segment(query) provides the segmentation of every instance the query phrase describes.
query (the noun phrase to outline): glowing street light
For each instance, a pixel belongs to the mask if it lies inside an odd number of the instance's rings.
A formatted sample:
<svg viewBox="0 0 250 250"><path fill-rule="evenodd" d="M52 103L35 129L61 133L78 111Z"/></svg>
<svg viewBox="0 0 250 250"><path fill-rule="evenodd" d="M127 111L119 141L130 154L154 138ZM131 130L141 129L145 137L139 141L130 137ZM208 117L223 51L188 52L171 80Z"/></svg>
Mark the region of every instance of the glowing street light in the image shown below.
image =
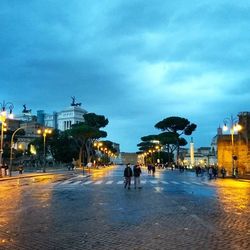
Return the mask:
<svg viewBox="0 0 250 250"><path fill-rule="evenodd" d="M98 161L100 161L100 157L99 159L100 154L100 150L102 150L103 143L98 141L95 141L94 144L95 147L97 147L97 151L98 151L97 155L98 157Z"/></svg>
<svg viewBox="0 0 250 250"><path fill-rule="evenodd" d="M46 140L47 134L51 134L52 133L52 129L46 128L42 128L44 129L39 129L38 128L37 133L43 136L43 147L44 157L43 155L44 159L43 172L46 172L46 165L45 167L46 163L45 165L46 161Z"/></svg>
<svg viewBox="0 0 250 250"><path fill-rule="evenodd" d="M157 152L157 163L160 163L160 154L161 146L160 145L156 145L155 148Z"/></svg>
<svg viewBox="0 0 250 250"><path fill-rule="evenodd" d="M234 134L242 129L242 127L239 123L238 125L238 120L235 116L234 118L232 115L228 118L225 118L224 121L223 131L227 131L229 130L231 135L231 139L232 153L232 173L234 176L235 166L235 161L237 160L237 156L235 155L234 138Z"/></svg>
<svg viewBox="0 0 250 250"><path fill-rule="evenodd" d="M95 143L94 141L94 146L98 148L97 149L99 152L99 148L104 144L101 142L96 141Z"/></svg>

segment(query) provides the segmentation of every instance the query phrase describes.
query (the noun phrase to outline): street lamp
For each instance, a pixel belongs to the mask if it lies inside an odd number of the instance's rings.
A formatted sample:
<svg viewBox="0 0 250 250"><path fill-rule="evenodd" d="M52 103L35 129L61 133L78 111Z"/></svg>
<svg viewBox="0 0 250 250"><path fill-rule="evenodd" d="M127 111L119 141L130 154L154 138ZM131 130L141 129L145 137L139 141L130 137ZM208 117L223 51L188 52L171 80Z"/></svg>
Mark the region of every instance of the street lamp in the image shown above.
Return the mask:
<svg viewBox="0 0 250 250"><path fill-rule="evenodd" d="M11 102L7 102L7 104L4 100L3 103L0 103L1 109L0 117L1 127L1 132L0 149L0 167L4 166L3 165L3 145L4 135L4 131L7 131L7 127L6 120L9 119L13 119L13 113L12 113L14 106ZM9 112L6 111L9 110Z"/></svg>
<svg viewBox="0 0 250 250"><path fill-rule="evenodd" d="M160 145L156 145L155 148L157 151L157 162L159 165L160 161L160 154L161 146Z"/></svg>
<svg viewBox="0 0 250 250"><path fill-rule="evenodd" d="M149 148L148 153L150 161L150 163L153 163L153 151L154 150L150 149Z"/></svg>
<svg viewBox="0 0 250 250"><path fill-rule="evenodd" d="M23 130L23 128L20 128L16 129L13 133L11 138L10 151L10 164L9 171L10 171L9 173L11 177L12 174L12 168L13 154L14 137L15 135L18 131Z"/></svg>
<svg viewBox="0 0 250 250"><path fill-rule="evenodd" d="M228 118L225 118L224 121L223 131L225 131L229 130L231 135L231 139L232 153L232 175L234 175L235 167L235 160L237 160L237 156L235 155L234 138L234 134L242 129L242 127L239 123L238 125L238 120L235 116L234 118L232 115Z"/></svg>
<svg viewBox="0 0 250 250"><path fill-rule="evenodd" d="M96 141L95 143L94 141L94 146L98 148L97 149L99 152L99 148L104 144L101 142Z"/></svg>
<svg viewBox="0 0 250 250"><path fill-rule="evenodd" d="M43 154L44 161L43 172L46 172L46 165L45 167L46 163L45 165L46 161L46 138L47 134L51 134L52 133L52 129L46 128L42 128L44 129L39 129L37 132L37 133L42 135L43 137L43 150L44 156Z"/></svg>
<svg viewBox="0 0 250 250"><path fill-rule="evenodd" d="M99 148L104 145L102 144L104 143L97 141L95 141L94 144L95 147L97 147L98 154L100 154ZM98 162L100 160L99 156L98 158Z"/></svg>

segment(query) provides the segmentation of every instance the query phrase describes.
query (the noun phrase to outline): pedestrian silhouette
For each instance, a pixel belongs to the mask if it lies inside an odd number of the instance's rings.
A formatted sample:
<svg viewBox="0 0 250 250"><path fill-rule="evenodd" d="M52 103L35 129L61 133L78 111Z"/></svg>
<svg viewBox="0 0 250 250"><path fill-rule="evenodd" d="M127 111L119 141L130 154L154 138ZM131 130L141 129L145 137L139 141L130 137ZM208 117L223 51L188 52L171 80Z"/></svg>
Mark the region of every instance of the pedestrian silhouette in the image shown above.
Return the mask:
<svg viewBox="0 0 250 250"><path fill-rule="evenodd" d="M139 164L135 164L137 165L134 165L133 171L134 177L134 187L136 190L137 186L140 190L141 188L140 181L141 169Z"/></svg>
<svg viewBox="0 0 250 250"><path fill-rule="evenodd" d="M224 179L226 175L226 170L222 165L221 172L222 178Z"/></svg>
<svg viewBox="0 0 250 250"><path fill-rule="evenodd" d="M132 170L130 166L130 164L127 164L125 169L124 170L124 188L128 187L129 190L131 185Z"/></svg>

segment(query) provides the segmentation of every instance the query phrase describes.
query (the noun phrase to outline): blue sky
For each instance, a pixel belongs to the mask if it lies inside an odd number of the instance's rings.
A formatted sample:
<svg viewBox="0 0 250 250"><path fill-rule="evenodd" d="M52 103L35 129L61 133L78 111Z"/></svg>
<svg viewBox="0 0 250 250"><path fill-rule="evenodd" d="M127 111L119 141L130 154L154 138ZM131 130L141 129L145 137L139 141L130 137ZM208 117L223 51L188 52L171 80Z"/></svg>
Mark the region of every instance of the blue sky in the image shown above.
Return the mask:
<svg viewBox="0 0 250 250"><path fill-rule="evenodd" d="M52 0L35 0L31 1L9 0L1 0L0 5L0 84L0 101L12 101L15 106L14 113L21 113L23 103L36 114L36 110L43 109L47 112L59 111L69 106L72 96L76 96L77 101L82 103L83 107L90 112L105 115L109 120L109 124L106 128L108 139L120 143L122 151L137 151L137 146L142 136L159 133L154 127L157 122L169 116L179 116L187 118L198 126L193 136L196 147L201 146L209 146L218 126L223 123L223 119L231 115L237 116L240 111L250 111L250 1L181 0L169 1L149 0L133 1L115 0Z"/></svg>

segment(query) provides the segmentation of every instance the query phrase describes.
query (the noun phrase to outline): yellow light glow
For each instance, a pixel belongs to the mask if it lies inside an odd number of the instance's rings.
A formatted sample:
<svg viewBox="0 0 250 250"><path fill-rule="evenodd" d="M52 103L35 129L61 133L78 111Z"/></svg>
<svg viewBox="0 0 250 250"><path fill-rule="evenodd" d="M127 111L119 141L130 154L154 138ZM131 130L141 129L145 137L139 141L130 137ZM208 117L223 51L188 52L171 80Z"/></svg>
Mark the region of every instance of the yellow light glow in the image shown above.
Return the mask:
<svg viewBox="0 0 250 250"><path fill-rule="evenodd" d="M2 111L1 114L1 116L6 117L7 116L7 112L6 111Z"/></svg>
<svg viewBox="0 0 250 250"><path fill-rule="evenodd" d="M36 153L36 149L34 145L31 145L30 148L30 153L34 155L36 155L37 151Z"/></svg>
<svg viewBox="0 0 250 250"><path fill-rule="evenodd" d="M237 124L237 129L238 131L242 130L243 127L239 124Z"/></svg>
<svg viewBox="0 0 250 250"><path fill-rule="evenodd" d="M41 134L42 132L41 128L40 130L39 128L37 131L38 134Z"/></svg>

